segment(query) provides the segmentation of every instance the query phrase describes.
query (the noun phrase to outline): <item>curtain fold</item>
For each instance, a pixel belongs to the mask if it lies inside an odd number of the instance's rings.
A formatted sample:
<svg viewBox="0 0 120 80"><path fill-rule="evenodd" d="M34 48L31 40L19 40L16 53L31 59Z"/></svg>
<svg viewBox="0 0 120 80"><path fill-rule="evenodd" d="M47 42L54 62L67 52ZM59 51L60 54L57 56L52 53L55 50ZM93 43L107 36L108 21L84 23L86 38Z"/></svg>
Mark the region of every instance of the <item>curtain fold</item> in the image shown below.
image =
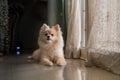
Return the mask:
<svg viewBox="0 0 120 80"><path fill-rule="evenodd" d="M80 57L80 53L81 41L81 8L80 3L81 5L81 0L67 0L67 13L68 17L67 21L68 19L67 24L68 24L67 27L67 37L65 51L65 57L68 58L79 58Z"/></svg>
<svg viewBox="0 0 120 80"><path fill-rule="evenodd" d="M87 47L88 49L88 59L89 59L88 63L91 63L97 66L101 67L105 69L114 72L112 73L120 74L120 42L120 0L90 0L88 1L89 13L89 23L90 33Z"/></svg>

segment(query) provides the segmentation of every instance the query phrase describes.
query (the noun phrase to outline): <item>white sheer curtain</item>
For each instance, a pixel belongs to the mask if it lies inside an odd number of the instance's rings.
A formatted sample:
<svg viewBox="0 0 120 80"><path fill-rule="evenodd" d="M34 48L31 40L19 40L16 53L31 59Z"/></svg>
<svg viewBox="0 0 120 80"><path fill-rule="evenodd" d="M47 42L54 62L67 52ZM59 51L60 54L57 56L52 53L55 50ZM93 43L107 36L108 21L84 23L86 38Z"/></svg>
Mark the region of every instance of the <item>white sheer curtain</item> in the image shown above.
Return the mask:
<svg viewBox="0 0 120 80"><path fill-rule="evenodd" d="M79 58L80 56L80 51L81 43L80 45L81 41L81 9L80 11L81 8L80 3L81 5L81 0L67 0L67 5L68 11L67 9L68 20L67 25L68 23L67 30L67 38L65 52L65 57L68 58Z"/></svg>
<svg viewBox="0 0 120 80"><path fill-rule="evenodd" d="M88 46L88 59L89 59L88 63L90 62L97 66L99 66L106 69L111 71L117 74L120 74L120 0L88 0L89 14L89 24L90 32Z"/></svg>

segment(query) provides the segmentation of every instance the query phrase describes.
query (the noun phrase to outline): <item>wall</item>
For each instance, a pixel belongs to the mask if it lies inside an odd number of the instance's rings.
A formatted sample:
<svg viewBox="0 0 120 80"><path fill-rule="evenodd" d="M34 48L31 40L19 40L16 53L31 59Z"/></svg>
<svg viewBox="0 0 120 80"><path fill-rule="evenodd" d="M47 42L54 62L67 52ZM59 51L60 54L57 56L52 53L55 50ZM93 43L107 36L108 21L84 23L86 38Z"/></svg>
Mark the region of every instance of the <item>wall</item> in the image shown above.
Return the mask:
<svg viewBox="0 0 120 80"><path fill-rule="evenodd" d="M16 37L16 44L20 44L22 48L23 51L26 52L31 52L37 48L38 48L37 43L38 34L41 26L43 23L47 23L47 2L43 2L39 1L34 2L30 1L28 5L24 7L24 11L22 16L18 22L17 25L16 29L16 33L17 33L15 37Z"/></svg>

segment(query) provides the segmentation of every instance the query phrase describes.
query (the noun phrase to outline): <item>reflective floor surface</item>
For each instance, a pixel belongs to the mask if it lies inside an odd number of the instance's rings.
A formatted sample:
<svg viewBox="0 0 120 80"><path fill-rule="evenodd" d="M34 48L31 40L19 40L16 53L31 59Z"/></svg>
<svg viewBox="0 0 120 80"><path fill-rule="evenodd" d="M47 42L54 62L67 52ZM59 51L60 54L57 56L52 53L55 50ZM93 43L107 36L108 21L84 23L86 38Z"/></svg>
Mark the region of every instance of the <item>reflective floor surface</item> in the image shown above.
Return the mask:
<svg viewBox="0 0 120 80"><path fill-rule="evenodd" d="M84 61L78 60L67 60L67 65L63 67L57 66L55 65L51 67L42 65L43 64L39 64L28 60L27 57L29 55L23 55L21 56L13 56L1 57L0 60L0 80L120 80L120 76L118 76L106 71L99 68L92 67L86 68L84 65Z"/></svg>

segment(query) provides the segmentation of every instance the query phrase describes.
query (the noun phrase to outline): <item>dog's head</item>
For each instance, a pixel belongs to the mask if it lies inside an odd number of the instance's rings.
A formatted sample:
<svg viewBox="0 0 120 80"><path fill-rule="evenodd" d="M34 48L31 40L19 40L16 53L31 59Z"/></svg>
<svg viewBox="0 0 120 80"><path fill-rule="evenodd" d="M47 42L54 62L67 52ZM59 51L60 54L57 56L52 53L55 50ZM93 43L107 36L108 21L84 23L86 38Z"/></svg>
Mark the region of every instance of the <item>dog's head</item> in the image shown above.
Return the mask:
<svg viewBox="0 0 120 80"><path fill-rule="evenodd" d="M62 37L61 33L61 30L59 25L58 24L54 26L51 27L51 29L48 25L44 24L43 24L40 31L40 36L41 40L47 43L53 43L57 41L59 41L60 37L61 35Z"/></svg>

